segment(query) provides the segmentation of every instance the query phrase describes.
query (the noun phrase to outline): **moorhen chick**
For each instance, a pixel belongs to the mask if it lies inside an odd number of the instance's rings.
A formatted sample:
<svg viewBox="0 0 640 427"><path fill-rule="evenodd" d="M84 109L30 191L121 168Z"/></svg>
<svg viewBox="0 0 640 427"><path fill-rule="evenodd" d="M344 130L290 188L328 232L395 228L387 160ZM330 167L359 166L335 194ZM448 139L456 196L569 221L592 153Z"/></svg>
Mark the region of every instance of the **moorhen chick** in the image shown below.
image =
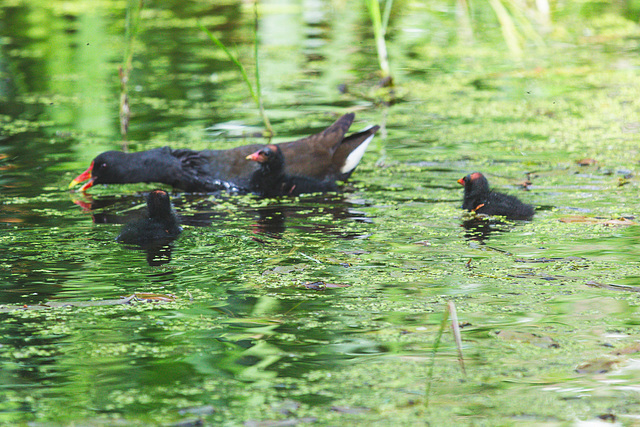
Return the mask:
<svg viewBox="0 0 640 427"><path fill-rule="evenodd" d="M534 207L524 203L513 196L500 193L490 190L488 180L480 172L474 172L456 181L464 187L464 196L462 208L471 211L482 214L503 216L509 219L524 220L528 220L532 218L534 214Z"/></svg>
<svg viewBox="0 0 640 427"><path fill-rule="evenodd" d="M81 188L83 192L95 184L115 184L145 182L161 182L189 192L206 192L244 188L248 186L250 178L256 167L252 162L246 162L245 157L260 148L262 144L253 144L225 150L211 150L195 151L187 149L173 149L165 147L134 153L127 153L116 151L107 151L97 156L86 171L73 180L69 187L88 180ZM357 166L379 126L374 126L361 132L344 137L355 117L352 112L343 116L322 132L299 140L278 144L288 161L284 172L293 175L302 175L321 180L333 181L338 180L345 181Z"/></svg>
<svg viewBox="0 0 640 427"><path fill-rule="evenodd" d="M162 190L153 190L147 197L147 214L144 218L130 222L124 226L121 232L116 239L119 242L123 243L143 246L160 243L167 243L178 237L182 230L177 217L172 208L170 198L167 192Z"/></svg>
<svg viewBox="0 0 640 427"><path fill-rule="evenodd" d="M306 193L337 191L338 188L333 181L321 181L316 179L303 176L294 176L285 174L285 161L283 153L277 145L270 144L248 156L245 159L254 161L258 163L260 167L252 174L249 186L249 190L263 197L296 196Z"/></svg>

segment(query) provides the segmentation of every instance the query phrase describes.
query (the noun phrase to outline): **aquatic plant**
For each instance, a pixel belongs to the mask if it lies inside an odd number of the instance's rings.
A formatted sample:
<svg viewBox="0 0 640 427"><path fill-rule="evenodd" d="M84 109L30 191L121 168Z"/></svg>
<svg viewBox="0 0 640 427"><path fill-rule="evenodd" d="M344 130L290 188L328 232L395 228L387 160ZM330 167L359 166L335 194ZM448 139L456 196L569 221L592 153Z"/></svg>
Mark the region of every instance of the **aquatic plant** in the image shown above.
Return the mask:
<svg viewBox="0 0 640 427"><path fill-rule="evenodd" d="M377 53L383 81L388 81L387 86L391 86L392 82L391 73L388 59L388 55L386 45L386 32L391 9L393 4L393 0L386 0L385 3L384 15L381 14L380 6L378 0L365 0L365 3L369 12L373 28L376 45Z"/></svg>
<svg viewBox="0 0 640 427"><path fill-rule="evenodd" d="M429 407L429 400L434 371L435 361L435 357L439 347L445 327L449 318L449 311L445 310L441 323L434 341L429 369L427 376L427 380L425 394L425 401L424 403L425 407Z"/></svg>
<svg viewBox="0 0 640 427"><path fill-rule="evenodd" d="M542 44L542 39L529 20L524 14L515 1L509 0L504 2L501 0L487 0L494 11L500 23L501 31L509 49L513 54L519 57L522 55L522 44L524 39L528 38L538 44ZM518 29L519 27L522 31L522 34Z"/></svg>
<svg viewBox="0 0 640 427"><path fill-rule="evenodd" d="M526 39L532 40L535 44L542 45L543 41L538 30L534 26L531 20L527 16L537 16L539 21L545 24L549 23L549 5L547 0L540 0L536 1L536 7L524 8L528 7L515 0L486 0L494 12L499 22L502 34L509 50L515 57L520 58L523 52L523 44ZM470 22L471 10L471 2L467 0L457 0L457 7L458 15L461 21L461 26L465 30L465 36L470 37L472 33Z"/></svg>
<svg viewBox="0 0 640 427"><path fill-rule="evenodd" d="M466 376L466 371L462 351L462 344L456 308L454 301L449 301L445 311L433 345L431 360L427 377L424 406L429 407L429 399L433 377L435 362L435 357L441 342L443 332L450 317L451 319L451 326L458 354L458 359L462 373Z"/></svg>
<svg viewBox="0 0 640 427"><path fill-rule="evenodd" d="M133 48L133 42L139 30L140 16L144 1L142 0L128 0L125 21L125 49L123 63L119 68L119 77L121 86L120 103L120 129L124 142L126 139L130 118L130 109L128 95L127 85L132 68Z"/></svg>
<svg viewBox="0 0 640 427"><path fill-rule="evenodd" d="M254 47L255 75L255 90L242 63L238 60L237 55L233 54L216 36L200 23L199 24L200 27L214 44L216 44L227 56L239 70L248 88L250 94L258 108L266 129L264 135L270 139L275 134L265 111L261 92L259 63L258 52L258 12L257 1L254 1Z"/></svg>

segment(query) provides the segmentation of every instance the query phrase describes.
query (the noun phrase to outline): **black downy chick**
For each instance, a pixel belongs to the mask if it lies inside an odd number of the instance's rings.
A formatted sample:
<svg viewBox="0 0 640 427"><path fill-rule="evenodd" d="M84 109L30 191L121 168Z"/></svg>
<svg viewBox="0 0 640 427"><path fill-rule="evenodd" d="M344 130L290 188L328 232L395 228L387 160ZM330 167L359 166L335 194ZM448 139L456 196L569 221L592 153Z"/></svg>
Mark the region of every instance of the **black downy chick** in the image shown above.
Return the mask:
<svg viewBox="0 0 640 427"><path fill-rule="evenodd" d="M167 192L162 190L153 190L147 197L147 217L126 224L116 239L118 242L143 246L158 243L169 242L177 238L182 231L178 218L172 208L170 198Z"/></svg>
<svg viewBox="0 0 640 427"><path fill-rule="evenodd" d="M474 172L456 181L464 187L464 196L462 208L471 211L481 214L503 216L509 219L522 220L530 220L534 214L534 206L523 203L513 196L497 192L490 190L488 181L480 172Z"/></svg>
<svg viewBox="0 0 640 427"><path fill-rule="evenodd" d="M259 163L260 168L254 172L251 177L249 190L263 197L291 196L295 196L306 193L327 192L339 190L337 186L333 181L322 181L315 179L302 176L293 176L285 174L284 170L285 164L284 155L278 146L270 144L255 152L245 158Z"/></svg>

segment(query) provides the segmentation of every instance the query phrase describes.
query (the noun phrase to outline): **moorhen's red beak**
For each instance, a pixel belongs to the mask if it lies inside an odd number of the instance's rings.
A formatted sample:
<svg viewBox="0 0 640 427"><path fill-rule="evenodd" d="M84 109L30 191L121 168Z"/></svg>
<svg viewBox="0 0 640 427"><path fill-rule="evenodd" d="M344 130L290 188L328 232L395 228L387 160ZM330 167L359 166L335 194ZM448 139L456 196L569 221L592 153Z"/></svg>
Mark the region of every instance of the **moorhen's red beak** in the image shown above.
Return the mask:
<svg viewBox="0 0 640 427"><path fill-rule="evenodd" d="M464 178L465 177L461 178L458 180L457 181L460 185L464 186L465 184Z"/></svg>
<svg viewBox="0 0 640 427"><path fill-rule="evenodd" d="M71 188L78 184L88 180L90 180L80 188L80 191L85 191L93 185L95 178L91 177L92 170L94 166L94 162L92 162L86 171L85 171L77 177L69 184L69 188Z"/></svg>
<svg viewBox="0 0 640 427"><path fill-rule="evenodd" d="M247 156L246 159L249 160L255 161L259 163L263 163L266 161L266 157L262 152L261 150L258 151L253 153Z"/></svg>

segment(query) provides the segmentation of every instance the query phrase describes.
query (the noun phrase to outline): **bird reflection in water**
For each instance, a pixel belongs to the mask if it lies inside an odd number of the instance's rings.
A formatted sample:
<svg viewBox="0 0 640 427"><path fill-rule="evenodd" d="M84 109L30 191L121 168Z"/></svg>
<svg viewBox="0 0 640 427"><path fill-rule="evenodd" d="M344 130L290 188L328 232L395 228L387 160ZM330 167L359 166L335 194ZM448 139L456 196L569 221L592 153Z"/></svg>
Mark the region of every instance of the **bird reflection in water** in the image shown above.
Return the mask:
<svg viewBox="0 0 640 427"><path fill-rule="evenodd" d="M285 223L286 219L285 208L282 206L272 206L268 207L257 209L258 218L256 223L252 224L252 233L275 239L281 239L286 229ZM263 242L265 241L254 237L254 240Z"/></svg>
<svg viewBox="0 0 640 427"><path fill-rule="evenodd" d="M502 233L510 230L509 224L503 221L493 218L482 216L475 216L472 218L463 220L462 227L466 229L464 236L467 240L476 241L481 244L485 244L486 241L492 233Z"/></svg>
<svg viewBox="0 0 640 427"><path fill-rule="evenodd" d="M287 229L318 235L332 236L347 239L354 239L363 237L363 233L356 231L347 231L340 225L343 220L364 223L372 223L371 219L366 217L364 213L354 208L352 203L348 202L343 195L316 195L297 199L295 203L290 203L280 198L280 203L256 209L251 209L248 214L257 215L257 221L251 225L254 236L254 240L265 243L261 237L277 239L282 239L284 234ZM331 215L332 221L325 220L327 215ZM322 221L317 219L323 217Z"/></svg>
<svg viewBox="0 0 640 427"><path fill-rule="evenodd" d="M363 212L357 209L359 205L347 201L343 195L327 195L309 196L293 200L286 198L275 200L267 206L244 206L237 210L230 210L222 207L231 200L227 197L197 194L182 194L172 200L179 214L179 223L184 226L197 227L224 226L227 221L248 221L251 238L259 243L267 243L271 240L283 238L288 228L307 233L350 239L362 238L368 232L360 232L350 227L348 232L342 225L345 221L361 223L369 223L373 222ZM125 224L140 221L140 214L130 207L140 205L141 193L136 195L116 196L111 195L99 196L84 195L82 200L72 200L85 211L91 213L93 222L97 224ZM136 244L132 246L147 251L147 260L150 265L157 265L169 263L173 247L171 243L177 235L167 241L158 240L142 244ZM247 234L234 236L241 239L247 238ZM331 215L331 221L326 220L327 215Z"/></svg>

